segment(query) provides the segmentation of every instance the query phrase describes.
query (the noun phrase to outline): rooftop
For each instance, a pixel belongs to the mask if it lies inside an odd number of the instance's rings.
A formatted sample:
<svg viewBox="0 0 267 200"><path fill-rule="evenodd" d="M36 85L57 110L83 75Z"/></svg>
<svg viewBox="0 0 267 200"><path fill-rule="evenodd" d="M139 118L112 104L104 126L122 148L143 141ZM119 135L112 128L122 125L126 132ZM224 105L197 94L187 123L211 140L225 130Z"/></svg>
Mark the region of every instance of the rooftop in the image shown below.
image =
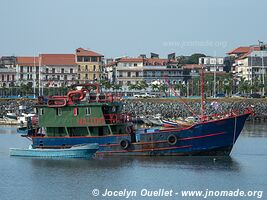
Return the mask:
<svg viewBox="0 0 267 200"><path fill-rule="evenodd" d="M260 50L260 47L256 46L243 46L236 48L227 53L228 54L238 54L247 53L253 50Z"/></svg>
<svg viewBox="0 0 267 200"><path fill-rule="evenodd" d="M120 59L119 58L118 62L142 62L145 60L142 58L130 58L124 57Z"/></svg>
<svg viewBox="0 0 267 200"><path fill-rule="evenodd" d="M38 66L39 62L39 57L17 57L17 64L23 66Z"/></svg>
<svg viewBox="0 0 267 200"><path fill-rule="evenodd" d="M85 56L100 57L104 57L104 55L98 53L93 51L81 48L77 48L79 49L76 49L76 55L79 56Z"/></svg>
<svg viewBox="0 0 267 200"><path fill-rule="evenodd" d="M44 65L76 65L75 59L75 55L73 54L40 54L41 60L41 64Z"/></svg>

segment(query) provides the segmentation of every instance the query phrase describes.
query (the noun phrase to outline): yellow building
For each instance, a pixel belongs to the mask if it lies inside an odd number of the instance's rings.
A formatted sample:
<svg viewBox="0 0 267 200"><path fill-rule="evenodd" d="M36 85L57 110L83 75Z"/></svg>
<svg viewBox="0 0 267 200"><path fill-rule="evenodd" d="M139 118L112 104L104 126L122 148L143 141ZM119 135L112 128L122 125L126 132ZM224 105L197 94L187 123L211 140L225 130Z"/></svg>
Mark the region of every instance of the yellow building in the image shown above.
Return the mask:
<svg viewBox="0 0 267 200"><path fill-rule="evenodd" d="M102 79L104 74L103 60L104 56L98 53L88 50L82 48L78 48L77 50L76 48L76 61L78 68L77 72L78 74L78 79L80 83L84 83L94 81L98 81Z"/></svg>

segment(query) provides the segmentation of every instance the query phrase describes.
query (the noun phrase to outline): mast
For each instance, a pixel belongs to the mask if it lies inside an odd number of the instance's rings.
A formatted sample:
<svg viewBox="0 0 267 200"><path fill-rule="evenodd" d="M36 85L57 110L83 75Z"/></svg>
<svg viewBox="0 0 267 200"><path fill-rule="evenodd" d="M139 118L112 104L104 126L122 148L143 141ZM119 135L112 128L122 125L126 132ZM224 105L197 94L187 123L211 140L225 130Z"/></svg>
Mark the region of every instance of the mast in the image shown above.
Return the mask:
<svg viewBox="0 0 267 200"><path fill-rule="evenodd" d="M205 112L204 99L205 101L204 90L204 65L202 65L201 72L201 117L203 122Z"/></svg>

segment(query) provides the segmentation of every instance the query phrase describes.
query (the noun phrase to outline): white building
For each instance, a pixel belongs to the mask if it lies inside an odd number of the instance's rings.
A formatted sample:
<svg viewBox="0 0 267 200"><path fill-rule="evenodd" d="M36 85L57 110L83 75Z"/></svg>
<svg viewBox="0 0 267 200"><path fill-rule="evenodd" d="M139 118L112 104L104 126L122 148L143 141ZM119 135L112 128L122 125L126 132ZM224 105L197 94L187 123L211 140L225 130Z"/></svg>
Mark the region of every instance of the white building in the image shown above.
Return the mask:
<svg viewBox="0 0 267 200"><path fill-rule="evenodd" d="M237 59L235 63L236 67L236 72L239 77L243 77L244 79L249 80L257 78L261 79L262 76L266 74L267 58L267 51L263 51L256 50L258 51L253 51L249 52L238 59Z"/></svg>
<svg viewBox="0 0 267 200"><path fill-rule="evenodd" d="M143 80L143 67L144 59L142 58L122 58L118 60L116 64L116 74L115 72L116 79L116 83L122 85L123 88L127 88L128 85L132 84L136 84L141 81Z"/></svg>
<svg viewBox="0 0 267 200"><path fill-rule="evenodd" d="M22 84L29 84L33 86L34 86L35 82L35 81L39 79L39 57L17 57L16 70L16 83L18 86Z"/></svg>
<svg viewBox="0 0 267 200"><path fill-rule="evenodd" d="M41 77L41 81L44 87L56 87L69 86L73 84L77 83L77 65L75 61L75 55L73 54L42 54L40 55Z"/></svg>
<svg viewBox="0 0 267 200"><path fill-rule="evenodd" d="M224 58L222 57L200 57L199 60L199 65L204 65L206 71L214 72L215 70L221 72L225 71L224 69L225 67L224 62Z"/></svg>

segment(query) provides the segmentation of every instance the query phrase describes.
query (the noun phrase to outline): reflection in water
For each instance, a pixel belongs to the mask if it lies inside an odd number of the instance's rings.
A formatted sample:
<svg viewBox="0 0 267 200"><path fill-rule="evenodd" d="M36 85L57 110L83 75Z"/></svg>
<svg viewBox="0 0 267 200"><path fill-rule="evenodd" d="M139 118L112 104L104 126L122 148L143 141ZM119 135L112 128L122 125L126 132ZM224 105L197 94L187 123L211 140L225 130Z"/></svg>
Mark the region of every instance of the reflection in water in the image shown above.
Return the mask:
<svg viewBox="0 0 267 200"><path fill-rule="evenodd" d="M17 126L2 125L0 125L0 134L9 134L16 133Z"/></svg>
<svg viewBox="0 0 267 200"><path fill-rule="evenodd" d="M267 137L267 122L260 123L256 122L246 122L245 126L242 132L242 135L252 137Z"/></svg>
<svg viewBox="0 0 267 200"><path fill-rule="evenodd" d="M23 159L30 159L34 167L40 168L40 170L49 168L59 168L61 169L76 168L80 170L85 169L90 169L92 170L97 169L101 170L112 169L128 168L137 166L145 168L152 168L184 169L199 170L197 171L206 170L226 170L237 171L241 169L237 161L230 157L105 157L103 158L96 158L88 160L76 159L52 159L30 158L20 158Z"/></svg>

